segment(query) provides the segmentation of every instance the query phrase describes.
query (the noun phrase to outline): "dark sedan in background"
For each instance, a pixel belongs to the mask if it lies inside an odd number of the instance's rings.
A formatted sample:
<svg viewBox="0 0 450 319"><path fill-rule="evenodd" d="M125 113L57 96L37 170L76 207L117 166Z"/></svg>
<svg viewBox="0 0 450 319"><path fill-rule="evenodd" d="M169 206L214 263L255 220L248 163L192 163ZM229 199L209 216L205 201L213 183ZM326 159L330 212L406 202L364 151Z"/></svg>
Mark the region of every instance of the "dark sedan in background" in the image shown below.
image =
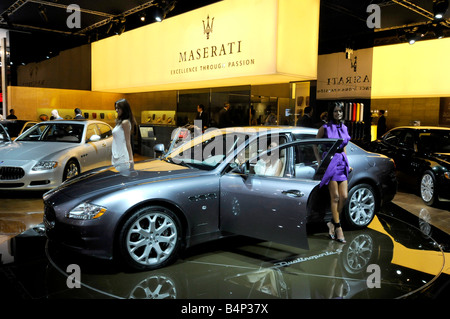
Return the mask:
<svg viewBox="0 0 450 319"><path fill-rule="evenodd" d="M308 247L306 223L316 221L323 221L330 217L328 187L318 188L320 181L331 159L342 140L332 139L315 139L317 129L290 128L246 127L211 131L196 137L161 158L135 163L134 170L120 173L112 167L89 171L65 182L59 187L44 195L44 222L47 236L50 241L84 254L109 259L117 257L130 267L139 270L161 268L176 260L182 249L233 234L237 234L304 248ZM344 215L349 225L358 228L366 227L372 220L383 202L393 200L397 185L393 161L386 156L367 152L350 142L346 152L353 170L349 177L349 196ZM261 165L266 168L272 164L280 165L278 170L262 170ZM320 166L315 157L317 150L323 159Z"/></svg>
<svg viewBox="0 0 450 319"><path fill-rule="evenodd" d="M450 200L450 128L427 126L406 126L395 128L386 133L381 140L373 141L368 148L371 151L384 154L395 160L399 183L405 186L413 185L418 191L423 201L430 206L436 204L438 200Z"/></svg>

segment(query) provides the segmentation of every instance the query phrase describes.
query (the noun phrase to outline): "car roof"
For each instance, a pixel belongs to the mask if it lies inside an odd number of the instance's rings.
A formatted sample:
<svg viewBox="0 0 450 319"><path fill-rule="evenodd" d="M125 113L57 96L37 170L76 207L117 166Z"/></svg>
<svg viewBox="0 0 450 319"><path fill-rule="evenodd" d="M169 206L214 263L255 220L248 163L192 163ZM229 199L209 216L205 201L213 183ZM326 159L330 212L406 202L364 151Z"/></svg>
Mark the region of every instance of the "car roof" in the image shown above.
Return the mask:
<svg viewBox="0 0 450 319"><path fill-rule="evenodd" d="M223 131L241 133L259 133L269 131L272 133L293 132L294 133L304 133L317 134L318 129L306 127L288 126L248 126L244 127L232 127L220 129Z"/></svg>
<svg viewBox="0 0 450 319"><path fill-rule="evenodd" d="M392 129L410 129L417 130L424 129L441 130L450 130L450 128L446 127L434 126L399 126Z"/></svg>
<svg viewBox="0 0 450 319"><path fill-rule="evenodd" d="M86 119L81 119L73 120L75 119L69 120L65 119L62 119L58 120L51 120L39 122L38 124L45 124L64 123L70 124L91 123L101 123L109 125L109 124L103 121Z"/></svg>

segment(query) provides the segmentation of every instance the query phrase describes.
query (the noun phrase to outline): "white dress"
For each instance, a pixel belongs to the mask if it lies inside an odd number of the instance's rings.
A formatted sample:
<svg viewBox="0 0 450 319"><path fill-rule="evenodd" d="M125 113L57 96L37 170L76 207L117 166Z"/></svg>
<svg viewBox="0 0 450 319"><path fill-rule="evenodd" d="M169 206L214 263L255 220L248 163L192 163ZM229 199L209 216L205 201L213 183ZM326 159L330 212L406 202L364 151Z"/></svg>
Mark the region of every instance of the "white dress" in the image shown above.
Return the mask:
<svg viewBox="0 0 450 319"><path fill-rule="evenodd" d="M119 171L125 170L130 168L130 161L128 152L127 147L124 130L121 124L117 124L114 128L112 132L113 136L112 149L112 165Z"/></svg>

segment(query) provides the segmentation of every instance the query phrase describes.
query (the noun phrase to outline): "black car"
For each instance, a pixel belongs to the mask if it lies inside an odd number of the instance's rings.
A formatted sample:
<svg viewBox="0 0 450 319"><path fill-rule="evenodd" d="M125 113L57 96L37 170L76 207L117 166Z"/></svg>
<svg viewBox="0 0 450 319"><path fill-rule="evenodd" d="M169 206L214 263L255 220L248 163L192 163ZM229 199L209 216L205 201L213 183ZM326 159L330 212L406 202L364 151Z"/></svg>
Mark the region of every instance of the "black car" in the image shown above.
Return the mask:
<svg viewBox="0 0 450 319"><path fill-rule="evenodd" d="M395 160L397 175L400 185L407 186L412 185L418 190L423 201L428 205L432 206L439 200L450 200L450 128L427 126L403 126L392 129L388 132L379 140L372 142L368 150L383 154Z"/></svg>

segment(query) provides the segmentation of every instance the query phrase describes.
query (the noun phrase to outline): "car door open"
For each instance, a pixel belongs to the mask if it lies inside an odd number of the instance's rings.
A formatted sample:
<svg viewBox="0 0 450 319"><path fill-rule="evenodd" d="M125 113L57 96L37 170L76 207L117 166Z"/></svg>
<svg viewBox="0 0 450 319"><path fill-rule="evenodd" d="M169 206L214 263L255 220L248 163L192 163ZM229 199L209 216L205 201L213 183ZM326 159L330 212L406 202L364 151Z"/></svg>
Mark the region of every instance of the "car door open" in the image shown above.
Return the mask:
<svg viewBox="0 0 450 319"><path fill-rule="evenodd" d="M220 186L220 226L221 230L256 238L304 248L308 248L306 229L306 224L310 195L318 185L327 167L341 140L333 139L310 139L310 140L291 142L280 146L274 150L259 155L255 158L247 160L241 169L228 172L221 177ZM268 154L277 150L283 166L283 171L281 175L265 175L256 173L255 167ZM320 160L316 161L314 149L319 150ZM306 175L301 175L302 171Z"/></svg>

